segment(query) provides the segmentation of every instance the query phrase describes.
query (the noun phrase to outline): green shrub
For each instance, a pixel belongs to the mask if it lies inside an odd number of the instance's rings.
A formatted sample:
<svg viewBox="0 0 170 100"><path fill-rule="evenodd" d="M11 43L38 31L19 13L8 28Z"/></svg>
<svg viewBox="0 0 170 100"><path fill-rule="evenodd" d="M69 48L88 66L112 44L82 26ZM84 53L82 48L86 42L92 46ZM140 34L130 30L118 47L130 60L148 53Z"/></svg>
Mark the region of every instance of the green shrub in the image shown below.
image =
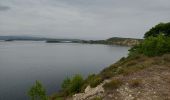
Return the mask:
<svg viewBox="0 0 170 100"><path fill-rule="evenodd" d="M107 83L106 82L103 86L106 90L110 90L119 88L123 83L121 80L117 79L113 79L111 82Z"/></svg>
<svg viewBox="0 0 170 100"><path fill-rule="evenodd" d="M95 87L101 83L103 81L102 78L98 77L95 77L94 79L89 82L91 83L89 83L91 87Z"/></svg>
<svg viewBox="0 0 170 100"><path fill-rule="evenodd" d="M65 96L69 95L69 91L71 90L69 90L71 83L71 79L67 77L65 80L64 79L62 84L61 88L62 86L63 96L65 95Z"/></svg>
<svg viewBox="0 0 170 100"><path fill-rule="evenodd" d="M84 81L81 75L76 75L72 78L71 83L69 87L69 91L72 93L76 93L80 91L83 84L83 80Z"/></svg>
<svg viewBox="0 0 170 100"><path fill-rule="evenodd" d="M85 88L89 85L92 87L96 87L98 85L103 81L101 77L99 75L91 74L93 75L89 75L86 79L84 83L83 90L83 92Z"/></svg>
<svg viewBox="0 0 170 100"><path fill-rule="evenodd" d="M129 55L132 56L138 54L143 54L147 56L158 56L162 55L166 53L170 53L170 37L165 37L165 36L161 34L156 37L149 37L142 42L141 44L134 47L129 50L130 51Z"/></svg>
<svg viewBox="0 0 170 100"><path fill-rule="evenodd" d="M83 85L84 80L83 79L81 75L75 75L74 77L70 79L71 78L67 78L63 81L62 86L62 91L63 91L65 96L75 93L80 92L81 88Z"/></svg>
<svg viewBox="0 0 170 100"><path fill-rule="evenodd" d="M36 81L35 85L32 86L28 92L29 97L30 95L31 100L48 100L47 95L46 97L46 92L42 85L39 81Z"/></svg>

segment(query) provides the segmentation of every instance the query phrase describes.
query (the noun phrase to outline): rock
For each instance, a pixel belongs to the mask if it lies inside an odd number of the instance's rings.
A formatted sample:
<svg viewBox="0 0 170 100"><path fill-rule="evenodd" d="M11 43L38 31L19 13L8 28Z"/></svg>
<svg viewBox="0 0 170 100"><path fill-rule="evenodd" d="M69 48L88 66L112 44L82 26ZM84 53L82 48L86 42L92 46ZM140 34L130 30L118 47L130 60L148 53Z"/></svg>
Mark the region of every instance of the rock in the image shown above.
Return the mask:
<svg viewBox="0 0 170 100"><path fill-rule="evenodd" d="M98 95L101 95L101 93L104 93L104 88L102 86L104 85L102 84L98 85L97 87L93 88L92 88L89 86L87 86L84 92L85 93L81 93L73 95L73 100L83 100L94 96L94 97Z"/></svg>

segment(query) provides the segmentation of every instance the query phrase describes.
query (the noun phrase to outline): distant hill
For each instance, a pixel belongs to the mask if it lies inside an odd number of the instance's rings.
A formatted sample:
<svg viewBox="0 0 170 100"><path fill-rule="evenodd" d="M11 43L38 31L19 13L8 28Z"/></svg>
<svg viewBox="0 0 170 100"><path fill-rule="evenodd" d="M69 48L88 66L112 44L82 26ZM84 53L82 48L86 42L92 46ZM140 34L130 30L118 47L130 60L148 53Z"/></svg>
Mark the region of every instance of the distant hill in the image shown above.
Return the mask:
<svg viewBox="0 0 170 100"><path fill-rule="evenodd" d="M83 43L98 44L104 44L117 45L132 46L133 46L140 43L143 39L128 38L117 37L113 37L105 40L95 40L83 41Z"/></svg>
<svg viewBox="0 0 170 100"><path fill-rule="evenodd" d="M10 41L17 40L30 40L37 41L46 40L47 38L38 37L28 36L0 36L0 40Z"/></svg>
<svg viewBox="0 0 170 100"><path fill-rule="evenodd" d="M50 38L39 37L29 36L0 36L0 40L9 41L16 41L14 40L21 41L46 41L48 43L54 43L66 41L77 42L79 43L83 40L77 39L64 39Z"/></svg>
<svg viewBox="0 0 170 100"><path fill-rule="evenodd" d="M68 39L64 38L66 39L49 38L40 37L26 36L0 36L0 40L9 41L16 41L14 40L21 41L46 41L46 43L82 43L97 44L102 44L117 45L132 46L133 46L140 43L141 40L142 42L142 39L129 38L115 37L110 38L105 40L89 40L73 39Z"/></svg>

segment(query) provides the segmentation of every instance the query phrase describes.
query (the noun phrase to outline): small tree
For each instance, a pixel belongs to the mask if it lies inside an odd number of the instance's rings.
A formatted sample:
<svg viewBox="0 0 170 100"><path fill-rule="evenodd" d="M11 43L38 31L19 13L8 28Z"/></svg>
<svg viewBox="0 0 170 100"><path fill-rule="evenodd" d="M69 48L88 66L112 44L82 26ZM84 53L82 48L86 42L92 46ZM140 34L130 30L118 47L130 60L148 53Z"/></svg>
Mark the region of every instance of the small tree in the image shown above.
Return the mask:
<svg viewBox="0 0 170 100"><path fill-rule="evenodd" d="M39 81L36 81L35 85L32 86L28 92L29 97L30 95L31 100L48 100L46 94L46 92L42 85Z"/></svg>

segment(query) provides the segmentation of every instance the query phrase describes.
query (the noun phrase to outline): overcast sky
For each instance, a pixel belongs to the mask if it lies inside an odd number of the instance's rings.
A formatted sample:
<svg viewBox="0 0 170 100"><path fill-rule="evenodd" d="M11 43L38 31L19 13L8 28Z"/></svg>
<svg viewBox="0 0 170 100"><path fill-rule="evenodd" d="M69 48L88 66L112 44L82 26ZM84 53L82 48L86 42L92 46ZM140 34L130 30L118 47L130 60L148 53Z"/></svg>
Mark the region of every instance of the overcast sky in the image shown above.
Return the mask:
<svg viewBox="0 0 170 100"><path fill-rule="evenodd" d="M153 26L161 22L166 22L170 21L170 0L0 0L0 35L26 35L41 36L54 37L79 38L102 39L110 37L125 37L142 38L145 32Z"/></svg>

